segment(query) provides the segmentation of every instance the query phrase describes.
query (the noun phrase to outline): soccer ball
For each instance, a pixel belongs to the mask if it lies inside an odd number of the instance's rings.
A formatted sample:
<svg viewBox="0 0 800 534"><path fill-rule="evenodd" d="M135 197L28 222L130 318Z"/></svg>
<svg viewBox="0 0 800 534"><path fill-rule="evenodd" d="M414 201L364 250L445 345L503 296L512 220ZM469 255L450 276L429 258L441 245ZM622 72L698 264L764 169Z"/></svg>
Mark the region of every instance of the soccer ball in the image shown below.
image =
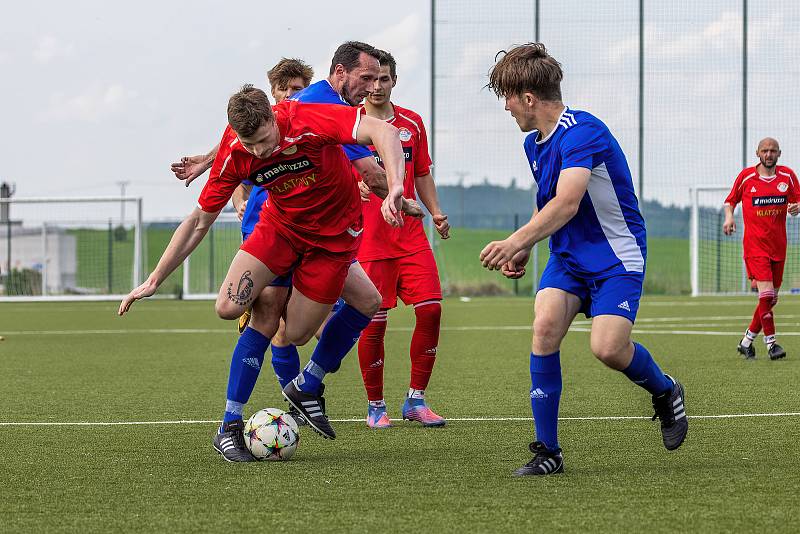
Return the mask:
<svg viewBox="0 0 800 534"><path fill-rule="evenodd" d="M255 413L247 421L244 428L244 439L248 448L255 458L259 460L278 461L291 459L296 449L299 441L298 427L293 417L281 410L273 408L266 408Z"/></svg>

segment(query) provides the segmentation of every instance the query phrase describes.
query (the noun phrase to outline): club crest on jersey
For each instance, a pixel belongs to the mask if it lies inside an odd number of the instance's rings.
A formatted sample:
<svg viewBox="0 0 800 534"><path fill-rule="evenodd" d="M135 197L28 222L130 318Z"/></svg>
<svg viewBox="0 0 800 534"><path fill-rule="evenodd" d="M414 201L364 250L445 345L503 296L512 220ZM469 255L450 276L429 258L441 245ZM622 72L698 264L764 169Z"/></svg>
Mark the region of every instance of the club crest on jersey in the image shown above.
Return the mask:
<svg viewBox="0 0 800 534"><path fill-rule="evenodd" d="M780 192L786 192L788 189L788 184L784 182L782 182L778 184L777 188L779 191Z"/></svg>
<svg viewBox="0 0 800 534"><path fill-rule="evenodd" d="M290 174L301 173L305 174L315 166L307 156L302 156L296 159L280 162L260 169L249 176L248 180L258 185L263 185L268 184L279 178Z"/></svg>
<svg viewBox="0 0 800 534"><path fill-rule="evenodd" d="M410 131L406 128L405 127L401 127L400 129L399 127L399 136L401 140L401 141L406 142L410 141L412 137L412 135Z"/></svg>
<svg viewBox="0 0 800 534"><path fill-rule="evenodd" d="M282 154L287 155L291 155L296 153L298 149L296 145L293 145L286 149L281 152Z"/></svg>

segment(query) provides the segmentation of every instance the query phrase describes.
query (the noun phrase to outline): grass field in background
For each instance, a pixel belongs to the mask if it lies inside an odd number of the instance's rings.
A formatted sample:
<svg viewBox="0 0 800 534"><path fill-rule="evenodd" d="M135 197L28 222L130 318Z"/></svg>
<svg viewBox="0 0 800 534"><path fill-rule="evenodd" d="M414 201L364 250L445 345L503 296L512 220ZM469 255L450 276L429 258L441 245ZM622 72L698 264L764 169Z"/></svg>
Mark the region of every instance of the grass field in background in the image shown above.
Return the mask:
<svg viewBox="0 0 800 534"><path fill-rule="evenodd" d="M530 419L528 357L533 302L528 298L446 299L438 360L428 392L431 405L450 421L443 429L426 429L404 421L383 432L365 426L366 400L354 352L326 382L329 416L358 421L334 423L339 438L328 442L304 428L296 456L288 463L227 464L211 449L211 437L223 409L230 351L237 337L234 324L216 319L211 302L144 301L123 318L115 317L116 303L0 303L0 423L208 421L180 424L48 426L0 424L0 517L7 532L212 531L264 530L274 532L518 532L575 531L722 532L741 531L794 532L800 518L795 491L799 471L800 416L727 417L737 415L799 412L800 300L786 296L776 310L779 337L789 355L785 361L769 362L759 338L759 359L749 363L736 356L735 346L755 303L754 299L645 298L634 337L648 347L662 366L685 384L690 426L687 442L677 452L664 451L648 395L618 373L604 368L588 351L587 321L578 320L562 346L564 385L560 431L567 473L558 477L515 479L509 473L531 458L526 446L533 437ZM390 416L398 417L409 374L408 348L414 312L406 308L390 312L386 351L386 396ZM267 364L246 411L285 406ZM569 419L585 417L642 417L635 419Z"/></svg>
<svg viewBox="0 0 800 534"><path fill-rule="evenodd" d="M527 276L515 283L483 268L478 260L479 253L488 242L506 238L512 230L493 230L454 228L450 240L435 239L434 248L443 284L453 295L498 294L513 294L530 295L532 287L532 268ZM649 242L645 293L650 294L689 294L689 242L683 239L653 238ZM238 249L241 237L238 226L227 223L214 231L213 238L209 235L192 255L190 280L192 293L216 293L233 256ZM108 231L81 230L74 233L78 238L78 286L106 288L108 276ZM132 232L128 232L128 241L112 241L112 272L114 293L124 293L130 290L133 249ZM165 228L151 228L146 231L144 246L145 274L152 271L170 239L173 229ZM729 268L723 272L723 282L727 283L741 273L741 260L737 255L725 254L721 263ZM181 292L182 266L161 285L160 293L177 294ZM547 242L538 245L539 274L543 270L549 256ZM711 257L712 247L708 246L709 252L703 256L716 268L716 260Z"/></svg>

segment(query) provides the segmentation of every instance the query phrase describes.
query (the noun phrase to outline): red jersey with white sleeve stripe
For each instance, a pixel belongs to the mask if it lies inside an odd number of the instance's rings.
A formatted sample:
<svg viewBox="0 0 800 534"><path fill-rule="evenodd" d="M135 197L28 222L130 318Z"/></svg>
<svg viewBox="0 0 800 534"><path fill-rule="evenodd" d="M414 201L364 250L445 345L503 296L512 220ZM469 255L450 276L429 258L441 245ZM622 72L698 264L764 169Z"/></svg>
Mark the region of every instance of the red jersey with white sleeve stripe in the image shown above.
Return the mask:
<svg viewBox="0 0 800 534"><path fill-rule="evenodd" d="M787 245L786 228L786 219L788 204L798 202L799 189L796 175L790 168L783 166L776 166L774 176L766 177L758 175L757 166L746 168L738 175L732 189L724 202L734 208L740 201L742 205L744 226L743 249L745 258L760 257L767 257L774 261L781 261L785 259Z"/></svg>
<svg viewBox="0 0 800 534"><path fill-rule="evenodd" d="M364 203L364 231L363 238L358 254L358 261L370 261L402 257L430 248L421 219L410 217L404 217L404 226L395 228L386 223L380 211L382 200L374 194L370 194L370 201ZM430 173L431 164L426 131L421 117L411 110L392 104L394 113L386 122L398 128L405 159L404 197L416 199L415 178ZM382 162L375 149L371 146L374 157L382 167ZM366 113L362 106L361 112Z"/></svg>
<svg viewBox="0 0 800 534"><path fill-rule="evenodd" d="M246 151L230 126L226 128L208 180L198 200L199 207L205 212L217 212L225 206L238 185L246 180L269 191L269 197L260 220L274 224L292 239L298 239L306 245L324 248L330 252L342 252L356 250L363 227L361 202L358 187L351 170L351 164L339 145L355 143L361 116L357 108L338 105L300 103L293 101L285 101L273 106L281 141L268 158L260 159Z"/></svg>

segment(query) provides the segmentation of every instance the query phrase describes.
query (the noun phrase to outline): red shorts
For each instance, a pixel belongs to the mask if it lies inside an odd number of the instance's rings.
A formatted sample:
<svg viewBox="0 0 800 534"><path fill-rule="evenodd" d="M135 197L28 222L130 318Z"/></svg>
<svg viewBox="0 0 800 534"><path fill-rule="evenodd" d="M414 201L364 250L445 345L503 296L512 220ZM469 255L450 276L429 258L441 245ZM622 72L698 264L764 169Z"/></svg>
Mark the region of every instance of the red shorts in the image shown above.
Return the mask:
<svg viewBox="0 0 800 534"><path fill-rule="evenodd" d="M442 300L441 288L437 266L432 251L428 249L410 255L397 258L360 262L365 271L380 293L383 299L381 308L396 308L398 296L406 305L419 303L428 300Z"/></svg>
<svg viewBox="0 0 800 534"><path fill-rule="evenodd" d="M253 232L239 248L258 259L272 272L278 276L292 274L292 284L300 293L314 301L326 304L334 304L340 297L350 265L355 256L355 251L333 253L312 245L300 239L292 239L289 232L281 233L276 223L260 220L256 225Z"/></svg>
<svg viewBox="0 0 800 534"><path fill-rule="evenodd" d="M744 258L747 272L749 279L759 281L772 281L774 287L779 288L782 283L785 260L775 261L765 256L758 256L756 257L748 257Z"/></svg>

